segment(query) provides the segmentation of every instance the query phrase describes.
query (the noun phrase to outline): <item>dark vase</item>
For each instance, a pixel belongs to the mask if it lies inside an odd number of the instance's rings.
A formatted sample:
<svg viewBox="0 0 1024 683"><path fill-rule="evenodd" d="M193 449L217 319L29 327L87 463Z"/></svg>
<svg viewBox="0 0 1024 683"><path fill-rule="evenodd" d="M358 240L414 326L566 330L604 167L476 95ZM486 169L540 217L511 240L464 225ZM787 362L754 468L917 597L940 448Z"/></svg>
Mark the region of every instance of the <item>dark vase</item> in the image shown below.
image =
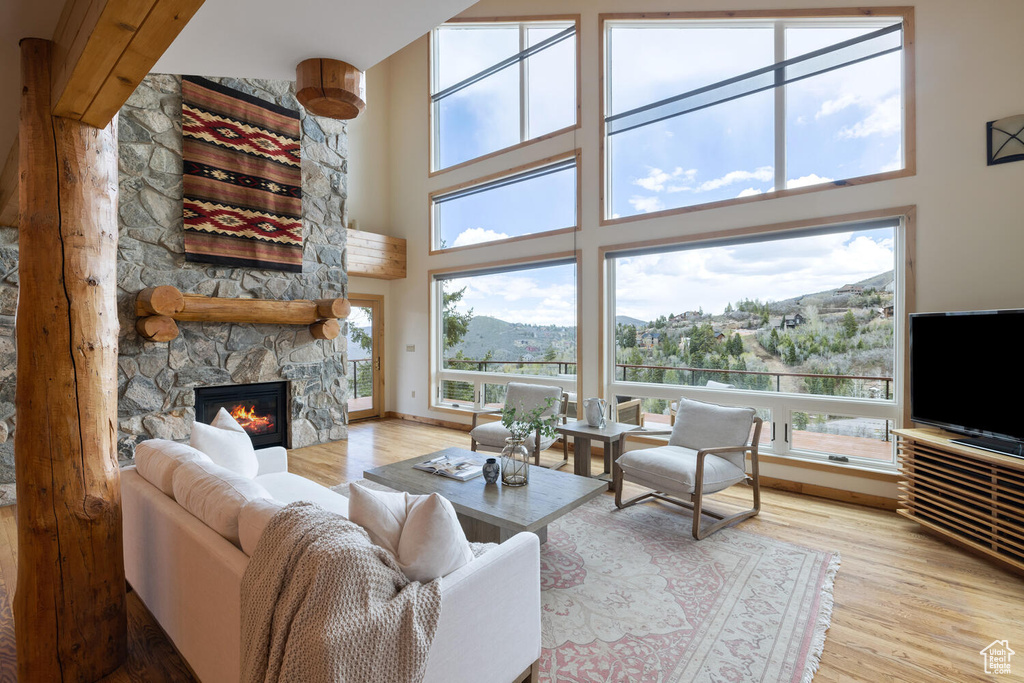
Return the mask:
<svg viewBox="0 0 1024 683"><path fill-rule="evenodd" d="M495 458L488 458L482 469L484 479L487 484L492 484L496 483L499 476L499 466L497 463Z"/></svg>

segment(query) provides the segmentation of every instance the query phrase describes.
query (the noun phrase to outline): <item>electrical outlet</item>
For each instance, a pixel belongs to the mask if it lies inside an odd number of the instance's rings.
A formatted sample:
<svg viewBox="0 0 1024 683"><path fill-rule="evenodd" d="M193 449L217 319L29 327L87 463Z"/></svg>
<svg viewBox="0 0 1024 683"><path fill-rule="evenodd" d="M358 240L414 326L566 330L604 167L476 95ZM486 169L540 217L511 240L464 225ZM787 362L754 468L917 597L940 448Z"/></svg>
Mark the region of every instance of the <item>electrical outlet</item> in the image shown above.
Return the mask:
<svg viewBox="0 0 1024 683"><path fill-rule="evenodd" d="M411 397L414 398L416 397L416 392L417 391L413 390L411 392Z"/></svg>
<svg viewBox="0 0 1024 683"><path fill-rule="evenodd" d="M406 351L409 352L415 352L415 345L413 344L409 344L407 345L406 346Z"/></svg>

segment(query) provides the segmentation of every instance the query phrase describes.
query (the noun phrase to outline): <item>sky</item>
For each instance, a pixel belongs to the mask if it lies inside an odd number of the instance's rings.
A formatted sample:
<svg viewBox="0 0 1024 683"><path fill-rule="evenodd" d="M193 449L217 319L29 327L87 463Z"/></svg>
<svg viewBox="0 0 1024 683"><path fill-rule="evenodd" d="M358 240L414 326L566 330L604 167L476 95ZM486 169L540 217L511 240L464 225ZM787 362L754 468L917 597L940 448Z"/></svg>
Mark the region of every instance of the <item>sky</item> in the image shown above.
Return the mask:
<svg viewBox="0 0 1024 683"><path fill-rule="evenodd" d="M766 91L612 136L607 148L611 178L610 217L627 216L762 193L775 187L774 94ZM753 244L623 260L619 266L619 313L647 320L692 308L720 312L726 303L746 297L777 300L840 286L893 268L892 234L884 233L833 235L782 245ZM786 89L786 186L796 187L902 168L901 56L898 52L791 84ZM628 25L610 28L610 114L619 113L774 63L772 27L729 29L709 25L687 29ZM575 223L575 170L568 171L439 205L438 237L447 246L459 246L565 227ZM451 165L519 142L519 68L510 67L440 101L440 166ZM571 265L467 279L466 308L512 322L574 324L575 288ZM568 40L528 60L530 134L538 135L572 124L575 107L574 40ZM444 28L438 31L439 68L436 92L519 51L518 28L501 27L488 29ZM879 28L878 24L839 28L804 25L786 30L787 59ZM560 25L531 35L531 44L559 31ZM678 293L649 304L652 291Z"/></svg>

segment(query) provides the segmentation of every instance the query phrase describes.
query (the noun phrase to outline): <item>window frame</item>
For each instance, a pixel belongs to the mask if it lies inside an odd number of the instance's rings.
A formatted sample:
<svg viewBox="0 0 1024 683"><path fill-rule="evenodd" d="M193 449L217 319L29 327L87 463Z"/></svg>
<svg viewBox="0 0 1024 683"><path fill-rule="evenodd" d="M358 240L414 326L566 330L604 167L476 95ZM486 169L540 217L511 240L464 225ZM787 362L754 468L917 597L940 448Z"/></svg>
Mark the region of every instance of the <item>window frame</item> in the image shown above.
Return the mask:
<svg viewBox="0 0 1024 683"><path fill-rule="evenodd" d="M599 61L601 72L599 112L601 124L599 151L599 226L608 226L742 204L853 186L916 175L916 105L914 7L888 7L836 8L810 10L765 10L666 12L654 16L644 13L603 13L599 15ZM826 26L844 19L870 20L879 17L903 18L903 38L902 95L903 99L902 142L904 165L902 169L840 179L805 187L775 189L756 195L740 197L613 218L611 210L611 182L608 144L605 123L610 85L608 30L609 24L624 22L655 24L664 21L718 21L736 23L745 19L754 22L775 22L776 53L784 47L784 22L800 20L801 25L812 26L818 22ZM786 125L785 114L785 88L776 88L774 109L775 151L773 159L777 179L781 170L785 182Z"/></svg>
<svg viewBox="0 0 1024 683"><path fill-rule="evenodd" d="M567 153L556 155L477 178L472 179L456 185L433 191L428 194L428 255L447 254L467 250L506 244L531 239L575 232L579 230L581 225L580 215L582 208L580 175L582 170L582 152L578 149ZM573 159L575 163L575 171L576 185L573 199L575 210L575 221L574 225L496 240L454 247L446 247L442 248L437 246L438 228L438 205L434 203L437 198L465 189L535 170L561 162L566 162Z"/></svg>
<svg viewBox="0 0 1024 683"><path fill-rule="evenodd" d="M581 128L581 14L559 14L555 15L540 15L493 17L458 17L450 19L440 26L432 29L428 35L428 91L427 95L428 113L428 178L455 170L577 130ZM521 94L529 89L524 80L520 80L520 142L443 168L437 168L438 147L437 142L440 123L432 97L437 79L436 46L437 42L436 33L438 29L455 24L467 25L553 23L575 23L575 118L574 123L536 137L522 139L524 131L524 118L529 105L527 97ZM525 69L525 62L520 62L519 69Z"/></svg>
<svg viewBox="0 0 1024 683"><path fill-rule="evenodd" d="M897 472L894 439L892 461L874 461L850 457L849 462L833 461L824 453L792 449L792 412L837 414L893 420L895 429L910 424L908 329L909 314L915 312L916 206L901 207L760 226L756 226L638 242L627 242L600 247L598 257L600 291L598 351L599 360L598 381L601 396L629 395L674 400L680 396L730 405L750 405L771 410L773 422L766 429L775 428L771 447L760 449L775 458L776 463L807 463L832 470L856 470L889 474ZM761 241L781 239L812 231L833 232L861 223L889 219L899 220L894 247L895 290L894 345L893 399L888 401L870 399L768 392L742 389L719 389L678 385L619 381L615 379L615 272L612 264L615 255L654 248L715 246L724 242ZM788 429L789 439L783 438Z"/></svg>
<svg viewBox="0 0 1024 683"><path fill-rule="evenodd" d="M582 290L581 283L582 251L575 250L521 258L509 259L465 266L431 269L427 274L427 289L429 324L428 343L428 410L463 415L467 415L482 410L485 384L497 384L512 381L560 386L565 391L582 395L581 350L579 340L579 328L582 315ZM576 318L577 338L575 363L577 370L576 376L572 381L550 376L478 372L474 371L445 369L443 365L441 337L443 331L440 276L469 276L493 272L512 272L516 270L573 263L576 269ZM443 381L459 381L474 383L474 400L472 406L454 406L440 400L439 390Z"/></svg>

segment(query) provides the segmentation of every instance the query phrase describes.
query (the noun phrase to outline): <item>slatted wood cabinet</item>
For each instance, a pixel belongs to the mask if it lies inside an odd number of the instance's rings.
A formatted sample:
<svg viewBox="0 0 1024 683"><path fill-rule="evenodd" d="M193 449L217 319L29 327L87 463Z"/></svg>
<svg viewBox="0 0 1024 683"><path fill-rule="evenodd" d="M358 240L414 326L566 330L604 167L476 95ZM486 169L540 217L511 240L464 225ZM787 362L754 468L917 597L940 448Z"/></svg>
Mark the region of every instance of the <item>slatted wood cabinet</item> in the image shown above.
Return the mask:
<svg viewBox="0 0 1024 683"><path fill-rule="evenodd" d="M927 529L969 549L991 556L1005 566L1024 573L1024 459L1002 455L952 443L957 436L937 429L896 429L899 440L898 451L901 473L899 514L914 520Z"/></svg>

